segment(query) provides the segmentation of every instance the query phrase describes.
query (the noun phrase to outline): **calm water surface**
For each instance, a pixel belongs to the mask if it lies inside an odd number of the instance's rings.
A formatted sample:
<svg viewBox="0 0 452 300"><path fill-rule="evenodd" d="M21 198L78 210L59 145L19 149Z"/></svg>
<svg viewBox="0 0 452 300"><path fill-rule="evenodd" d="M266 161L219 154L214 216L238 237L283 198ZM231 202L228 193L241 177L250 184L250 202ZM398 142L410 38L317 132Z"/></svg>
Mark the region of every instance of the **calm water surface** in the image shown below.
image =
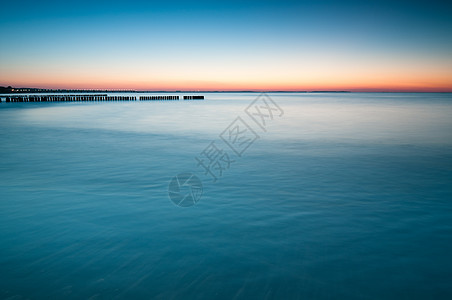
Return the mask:
<svg viewBox="0 0 452 300"><path fill-rule="evenodd" d="M0 103L0 298L5 299L401 299L452 299L452 94L319 94L275 93L269 95L284 111L284 115L271 121L264 133L243 111L258 95L253 93L205 93L206 101L162 101L98 103ZM168 182L180 172L194 172L203 181L204 193L198 204L187 208L176 207L168 198ZM218 136L239 115L261 137L240 157L235 156ZM198 166L195 158L213 141L235 160L215 184Z"/></svg>

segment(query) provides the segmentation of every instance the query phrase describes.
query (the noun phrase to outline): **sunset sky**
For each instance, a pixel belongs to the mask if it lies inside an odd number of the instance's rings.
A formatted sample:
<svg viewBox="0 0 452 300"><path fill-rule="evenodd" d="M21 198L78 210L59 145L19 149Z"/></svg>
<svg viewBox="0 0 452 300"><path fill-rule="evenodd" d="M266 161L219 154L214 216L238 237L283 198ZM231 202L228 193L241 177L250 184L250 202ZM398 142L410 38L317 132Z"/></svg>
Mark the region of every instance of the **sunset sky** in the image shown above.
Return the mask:
<svg viewBox="0 0 452 300"><path fill-rule="evenodd" d="M173 1L5 1L1 3L0 34L0 86L50 88L165 90L339 90L362 91L452 91L452 5L442 1L405 1L394 3L389 1Z"/></svg>

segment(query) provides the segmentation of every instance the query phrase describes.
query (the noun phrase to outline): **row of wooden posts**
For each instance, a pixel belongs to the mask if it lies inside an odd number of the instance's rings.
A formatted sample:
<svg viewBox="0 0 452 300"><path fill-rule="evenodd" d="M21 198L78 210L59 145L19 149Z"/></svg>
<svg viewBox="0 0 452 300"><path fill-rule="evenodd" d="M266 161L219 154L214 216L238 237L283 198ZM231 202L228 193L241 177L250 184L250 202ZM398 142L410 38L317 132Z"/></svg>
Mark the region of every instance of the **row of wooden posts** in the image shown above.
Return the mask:
<svg viewBox="0 0 452 300"><path fill-rule="evenodd" d="M85 101L134 101L141 100L139 101L154 100L179 100L179 96L113 96L109 96L105 94L94 94L88 95L24 95L6 96L6 102L62 102ZM205 96L183 96L183 100L203 100Z"/></svg>
<svg viewBox="0 0 452 300"><path fill-rule="evenodd" d="M139 96L140 100L179 100L179 96Z"/></svg>

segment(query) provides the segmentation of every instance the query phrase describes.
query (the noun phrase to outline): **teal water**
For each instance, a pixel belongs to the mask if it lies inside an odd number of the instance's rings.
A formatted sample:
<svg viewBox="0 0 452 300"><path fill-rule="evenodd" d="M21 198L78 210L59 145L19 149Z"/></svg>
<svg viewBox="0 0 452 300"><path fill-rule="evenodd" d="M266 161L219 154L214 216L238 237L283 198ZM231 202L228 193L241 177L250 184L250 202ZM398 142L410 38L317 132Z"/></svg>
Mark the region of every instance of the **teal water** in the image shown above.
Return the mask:
<svg viewBox="0 0 452 300"><path fill-rule="evenodd" d="M253 93L205 93L205 101L85 103L0 103L0 299L375 299L451 299L452 292L452 94L321 94L275 93L269 94L285 113L271 121L263 132L243 111L258 95ZM167 184L180 172L194 172L203 182L203 196L193 207L179 207L170 202ZM229 150L219 136L238 115L260 136L239 158ZM213 141L235 160L214 184L195 159Z"/></svg>

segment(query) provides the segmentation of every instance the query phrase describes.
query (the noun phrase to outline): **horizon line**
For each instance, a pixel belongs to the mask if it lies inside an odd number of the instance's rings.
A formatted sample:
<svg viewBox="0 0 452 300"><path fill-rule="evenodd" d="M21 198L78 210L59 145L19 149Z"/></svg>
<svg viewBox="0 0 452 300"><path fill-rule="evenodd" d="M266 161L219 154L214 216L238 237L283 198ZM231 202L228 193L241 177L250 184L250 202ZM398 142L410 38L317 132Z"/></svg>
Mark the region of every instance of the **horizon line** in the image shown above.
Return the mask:
<svg viewBox="0 0 452 300"><path fill-rule="evenodd" d="M78 89L70 88L40 88L22 87L0 86L0 93L5 94L43 92L66 92L70 91L77 92L121 92L144 93L223 93L297 93L452 93L452 90L420 90L412 89L414 90L393 89L395 90L387 89L370 89L330 90L322 90L324 89L316 90L276 90L254 89L246 90L248 89L230 90L203 90L197 89L189 90L167 89L169 90L137 89L104 89L76 88Z"/></svg>

